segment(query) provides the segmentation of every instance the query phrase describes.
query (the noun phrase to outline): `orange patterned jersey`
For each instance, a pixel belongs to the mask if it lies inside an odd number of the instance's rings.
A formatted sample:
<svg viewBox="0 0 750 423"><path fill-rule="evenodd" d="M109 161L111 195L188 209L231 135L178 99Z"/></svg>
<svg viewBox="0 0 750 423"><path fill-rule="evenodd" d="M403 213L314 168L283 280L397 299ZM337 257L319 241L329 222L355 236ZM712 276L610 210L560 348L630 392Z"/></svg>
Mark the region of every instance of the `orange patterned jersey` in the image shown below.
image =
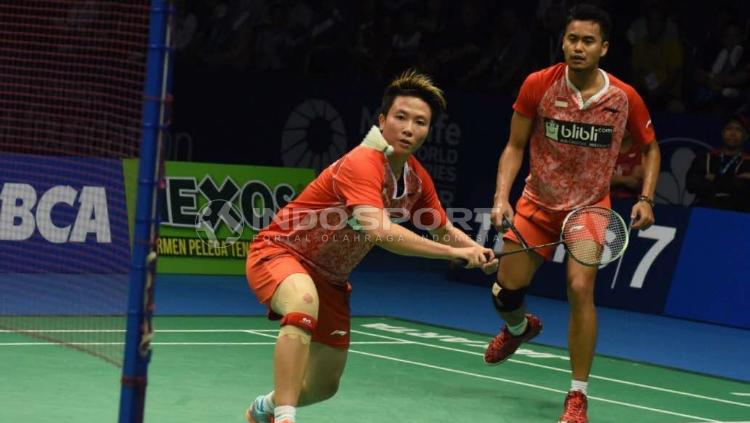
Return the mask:
<svg viewBox="0 0 750 423"><path fill-rule="evenodd" d="M386 157L382 152L358 146L323 171L297 198L278 211L272 222L258 234L253 242L253 249L272 244L283 246L317 274L322 276L332 283L344 285L350 273L375 244L374 239L361 231L352 216L354 206L367 205L387 210L392 220L399 222L410 221L419 227L430 229L442 227L448 222L446 213L440 203L432 180L422 165L413 157L409 158L402 173L403 189L397 194L397 181Z"/></svg>
<svg viewBox="0 0 750 423"><path fill-rule="evenodd" d="M648 111L642 99L632 87L602 70L605 83L600 91L584 102L580 92L569 80L567 66L561 63L530 74L523 84L513 108L518 113L534 121L530 141L530 169L523 195L530 200L549 210L562 211L593 204L609 193L610 180L623 136L627 128L633 139L634 143L644 145L655 141L655 135Z"/></svg>

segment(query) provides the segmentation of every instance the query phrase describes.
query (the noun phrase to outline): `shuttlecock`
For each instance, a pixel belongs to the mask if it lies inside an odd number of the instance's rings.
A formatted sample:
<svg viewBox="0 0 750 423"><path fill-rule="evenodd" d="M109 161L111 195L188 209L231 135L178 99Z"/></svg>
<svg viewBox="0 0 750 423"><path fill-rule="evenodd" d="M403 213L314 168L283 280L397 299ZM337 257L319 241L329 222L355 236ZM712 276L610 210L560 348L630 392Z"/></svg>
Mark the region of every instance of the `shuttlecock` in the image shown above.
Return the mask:
<svg viewBox="0 0 750 423"><path fill-rule="evenodd" d="M367 134L361 144L362 146L383 152L386 156L390 156L394 150L392 146L388 144L377 126L372 126L372 127Z"/></svg>

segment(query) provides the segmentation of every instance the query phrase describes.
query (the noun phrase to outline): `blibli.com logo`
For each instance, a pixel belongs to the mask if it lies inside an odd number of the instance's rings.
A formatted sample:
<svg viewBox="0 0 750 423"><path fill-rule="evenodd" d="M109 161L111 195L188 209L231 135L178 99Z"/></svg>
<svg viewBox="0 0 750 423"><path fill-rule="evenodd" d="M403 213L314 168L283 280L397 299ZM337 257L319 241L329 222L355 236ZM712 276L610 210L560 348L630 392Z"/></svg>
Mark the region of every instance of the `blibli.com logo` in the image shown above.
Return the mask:
<svg viewBox="0 0 750 423"><path fill-rule="evenodd" d="M569 122L545 118L545 135L547 138L557 142L596 148L608 148L611 144L613 132L613 127L600 125L586 124L582 124L574 122Z"/></svg>
<svg viewBox="0 0 750 423"><path fill-rule="evenodd" d="M37 230L42 238L51 243L83 243L92 239L97 243L111 243L111 234L106 189L101 186L84 186L78 189L68 185L54 186L43 192L39 192L31 185L23 183L5 183L0 186L0 241L22 241L30 239Z"/></svg>

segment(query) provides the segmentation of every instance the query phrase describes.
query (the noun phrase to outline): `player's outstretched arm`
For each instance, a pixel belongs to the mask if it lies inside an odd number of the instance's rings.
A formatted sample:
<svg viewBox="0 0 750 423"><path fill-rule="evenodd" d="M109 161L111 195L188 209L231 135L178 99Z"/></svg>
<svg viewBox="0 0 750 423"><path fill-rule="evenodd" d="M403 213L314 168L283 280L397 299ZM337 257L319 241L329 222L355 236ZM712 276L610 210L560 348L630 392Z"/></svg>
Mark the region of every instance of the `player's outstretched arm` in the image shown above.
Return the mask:
<svg viewBox="0 0 750 423"><path fill-rule="evenodd" d="M481 267L495 256L492 250L477 245L457 247L436 242L415 233L398 224L391 222L385 210L370 206L355 206L353 213L363 231L372 238L377 245L389 251L400 255L449 260L465 260L468 264L464 267L469 268Z"/></svg>
<svg viewBox="0 0 750 423"><path fill-rule="evenodd" d="M452 223L448 222L447 224L430 232L433 237L433 239L440 243L456 247L472 247L485 248L482 246L460 229L456 228ZM481 266L482 271L488 274L492 274L496 273L499 262L499 260L495 257L493 252L492 258Z"/></svg>

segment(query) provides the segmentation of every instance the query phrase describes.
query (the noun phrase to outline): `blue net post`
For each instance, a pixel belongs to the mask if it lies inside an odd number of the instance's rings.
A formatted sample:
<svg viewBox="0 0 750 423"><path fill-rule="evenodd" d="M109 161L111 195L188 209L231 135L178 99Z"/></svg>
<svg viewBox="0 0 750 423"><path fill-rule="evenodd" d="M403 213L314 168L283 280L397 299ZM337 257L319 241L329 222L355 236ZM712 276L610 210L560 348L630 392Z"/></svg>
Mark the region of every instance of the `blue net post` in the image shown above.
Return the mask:
<svg viewBox="0 0 750 423"><path fill-rule="evenodd" d="M148 366L151 354L150 341L153 330L151 322L153 311L153 295L156 259L156 242L158 238L158 185L161 179L161 146L165 122L165 103L167 96L166 89L170 74L169 25L172 9L168 0L151 0L150 22L144 98L142 142L139 163L135 221L133 234L127 315L127 328L125 344L119 416L119 423L143 423Z"/></svg>

